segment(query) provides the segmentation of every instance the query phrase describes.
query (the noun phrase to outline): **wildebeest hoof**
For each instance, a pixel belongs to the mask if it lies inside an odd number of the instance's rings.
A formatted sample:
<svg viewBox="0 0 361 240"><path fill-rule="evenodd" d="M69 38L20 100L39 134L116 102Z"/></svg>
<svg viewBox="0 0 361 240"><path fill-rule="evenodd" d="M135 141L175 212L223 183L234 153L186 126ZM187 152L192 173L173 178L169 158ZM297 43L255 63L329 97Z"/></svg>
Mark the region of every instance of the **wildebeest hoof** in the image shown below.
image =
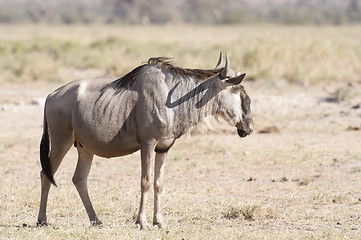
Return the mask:
<svg viewBox="0 0 361 240"><path fill-rule="evenodd" d="M94 219L96 220L90 221L91 226L102 226L103 224L98 218Z"/></svg>
<svg viewBox="0 0 361 240"><path fill-rule="evenodd" d="M141 221L137 220L135 224L139 224L140 226L140 230L149 230L150 228L150 227L147 221Z"/></svg>
<svg viewBox="0 0 361 240"><path fill-rule="evenodd" d="M156 226L158 226L159 229L165 228L166 226L166 225L163 220L156 220L158 221L153 221L153 225Z"/></svg>
<svg viewBox="0 0 361 240"><path fill-rule="evenodd" d="M47 221L45 220L38 220L37 225L37 227L44 227L49 225Z"/></svg>

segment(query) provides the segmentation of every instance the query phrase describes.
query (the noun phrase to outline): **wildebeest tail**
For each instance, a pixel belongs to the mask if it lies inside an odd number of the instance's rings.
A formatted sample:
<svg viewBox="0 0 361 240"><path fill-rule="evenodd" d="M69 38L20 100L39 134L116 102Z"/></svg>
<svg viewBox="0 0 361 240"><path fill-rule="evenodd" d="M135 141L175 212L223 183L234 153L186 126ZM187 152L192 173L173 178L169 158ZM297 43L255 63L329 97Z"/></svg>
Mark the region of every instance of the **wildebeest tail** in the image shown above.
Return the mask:
<svg viewBox="0 0 361 240"><path fill-rule="evenodd" d="M46 118L46 113L44 109L44 116L43 133L40 145L40 163L41 161L42 170L45 175L54 186L57 186L53 177L53 173L52 173L50 160L49 156L50 148L49 139L48 126Z"/></svg>

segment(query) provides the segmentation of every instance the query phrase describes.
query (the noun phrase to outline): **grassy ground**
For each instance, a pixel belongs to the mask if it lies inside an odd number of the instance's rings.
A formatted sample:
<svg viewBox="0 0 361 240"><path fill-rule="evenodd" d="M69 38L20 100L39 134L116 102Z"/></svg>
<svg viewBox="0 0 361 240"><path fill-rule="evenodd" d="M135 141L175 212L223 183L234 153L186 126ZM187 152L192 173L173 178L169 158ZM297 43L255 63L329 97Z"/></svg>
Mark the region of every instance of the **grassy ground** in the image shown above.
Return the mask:
<svg viewBox="0 0 361 240"><path fill-rule="evenodd" d="M361 176L361 153L359 145L361 123L359 118L360 110L351 108L361 101L360 84L353 86L359 91L352 98L338 103L319 100L324 96L328 98L330 90L339 88L335 86L309 88L290 86L276 90L261 86L257 83L244 83L253 101L253 111L257 132L244 139L240 139L233 128L226 128L220 133L194 136L179 139L170 152L165 171L165 189L162 204L164 217L169 227L162 230L139 231L135 224L140 192L140 166L139 153L120 158L110 159L95 158L89 180L90 194L99 217L104 223L103 227L90 227L84 208L71 180L75 167L77 154L74 148L70 150L55 177L60 188L51 188L49 200L48 217L52 226L38 229L35 224L39 205L40 189L38 149L42 130L42 106L30 104L33 97L44 96L56 86L52 84L37 83L3 85L2 94L9 102L0 104L0 173L2 180L0 187L0 239L201 239L357 239L361 234L361 185L359 180ZM150 196L147 209L148 219L152 217L152 196ZM277 129L265 134L260 133L271 125Z"/></svg>
<svg viewBox="0 0 361 240"><path fill-rule="evenodd" d="M291 82L309 83L320 82L328 82L336 80L356 81L361 72L361 30L360 26L324 27L238 26L131 26L42 26L26 25L24 26L0 26L0 55L0 82L49 81L67 82L75 77L83 77L82 73L86 72L86 76L92 75L96 76L104 74L122 75L150 57L157 56L175 57L175 62L184 67L190 67L209 68L215 66L219 51L228 52L234 65L241 67L251 78L273 80L284 79Z"/></svg>
<svg viewBox="0 0 361 240"><path fill-rule="evenodd" d="M0 26L1 71L0 110L0 239L358 239L361 235L361 155L360 144L361 114L360 51L360 27L305 27L287 28L270 26L242 27L117 27L94 27ZM139 153L109 160L96 157L89 178L90 195L99 217L104 223L104 227L90 227L86 214L71 179L76 163L77 152L72 147L55 176L60 188L52 188L49 196L48 219L52 226L44 228L36 228L36 221L40 198L39 159L39 142L42 132L43 107L32 103L35 98L43 98L61 84L77 77L89 77L100 74L121 74L133 68L149 57L163 55L176 57L175 62L182 66L211 68L215 65L219 50L228 51L233 66L238 66L259 81L245 81L244 85L251 98L256 132L244 139L240 139L232 128L225 128L218 134L205 134L179 139L169 153L165 171L165 187L162 206L167 229L140 231L134 223L138 208L140 192L140 166ZM152 195L147 204L148 221L152 216ZM15 62L20 64L19 73L13 70ZM291 80L306 84L288 84ZM292 72L294 77L286 77L286 72Z"/></svg>

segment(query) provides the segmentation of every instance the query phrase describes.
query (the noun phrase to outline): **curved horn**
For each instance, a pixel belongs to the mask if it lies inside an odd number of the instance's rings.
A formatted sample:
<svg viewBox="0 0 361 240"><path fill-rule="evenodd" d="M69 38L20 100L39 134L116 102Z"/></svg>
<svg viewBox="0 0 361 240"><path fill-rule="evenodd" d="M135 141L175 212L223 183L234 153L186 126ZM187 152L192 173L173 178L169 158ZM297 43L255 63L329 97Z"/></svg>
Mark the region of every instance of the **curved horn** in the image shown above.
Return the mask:
<svg viewBox="0 0 361 240"><path fill-rule="evenodd" d="M220 54L219 59L215 68L216 70L221 68L222 62L222 55L223 55L221 50Z"/></svg>
<svg viewBox="0 0 361 240"><path fill-rule="evenodd" d="M221 73L221 75L224 79L225 78L227 77L229 72L230 72L229 61L228 55L226 53L226 61L225 66Z"/></svg>

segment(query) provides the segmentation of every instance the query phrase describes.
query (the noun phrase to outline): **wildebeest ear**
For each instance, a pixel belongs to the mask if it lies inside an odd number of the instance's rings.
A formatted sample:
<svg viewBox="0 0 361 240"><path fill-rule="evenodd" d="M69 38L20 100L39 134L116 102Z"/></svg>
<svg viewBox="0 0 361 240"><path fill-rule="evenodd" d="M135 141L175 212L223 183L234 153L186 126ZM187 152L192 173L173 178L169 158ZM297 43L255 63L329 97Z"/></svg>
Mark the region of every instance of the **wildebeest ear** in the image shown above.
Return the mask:
<svg viewBox="0 0 361 240"><path fill-rule="evenodd" d="M244 73L240 75L225 81L225 83L227 83L231 85L237 85L241 83L244 78L246 74L247 73Z"/></svg>
<svg viewBox="0 0 361 240"><path fill-rule="evenodd" d="M226 89L228 87L239 85L242 81L246 75L246 73L240 74L241 73L237 74L239 73L235 74L239 76L225 80L222 80L220 86L221 89Z"/></svg>

